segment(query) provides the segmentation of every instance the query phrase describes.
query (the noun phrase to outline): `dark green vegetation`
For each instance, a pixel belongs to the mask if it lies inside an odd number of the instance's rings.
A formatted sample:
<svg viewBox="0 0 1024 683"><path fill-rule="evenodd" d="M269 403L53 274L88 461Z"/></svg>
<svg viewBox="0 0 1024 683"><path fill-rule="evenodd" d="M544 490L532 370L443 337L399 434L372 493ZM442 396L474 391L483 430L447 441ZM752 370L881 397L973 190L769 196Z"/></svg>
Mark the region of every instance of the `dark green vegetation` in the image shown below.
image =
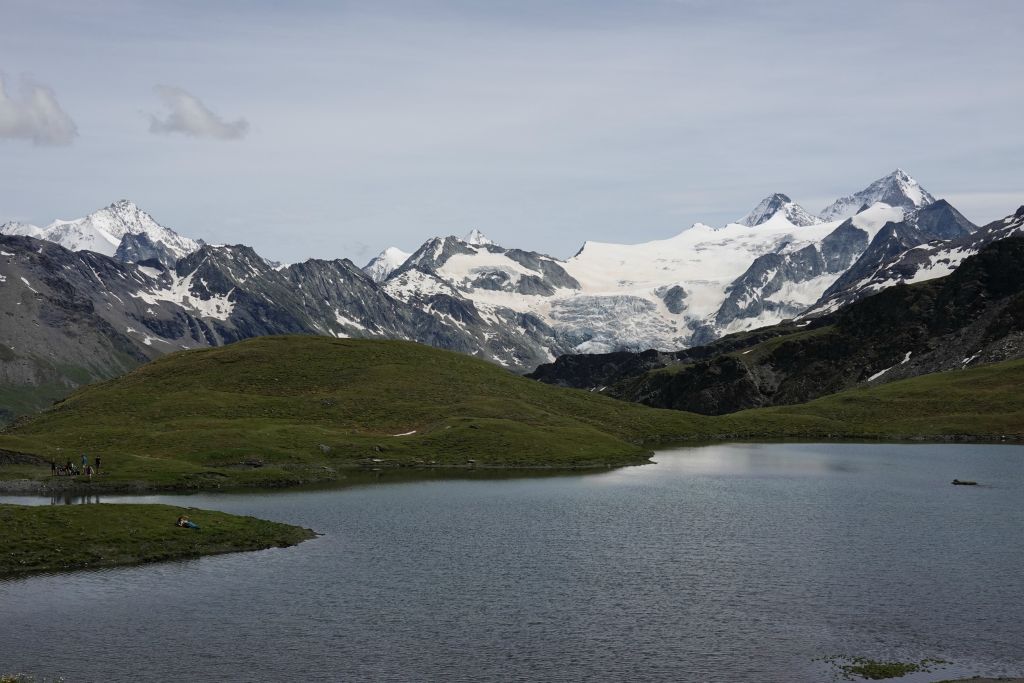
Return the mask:
<svg viewBox="0 0 1024 683"><path fill-rule="evenodd" d="M32 506L0 505L0 576L113 566L198 557L206 555L294 545L315 535L312 531L289 525L219 512L179 508L167 505L133 504L95 504L66 506ZM200 529L178 528L175 523L179 515L187 515Z"/></svg>
<svg viewBox="0 0 1024 683"><path fill-rule="evenodd" d="M929 672L949 662L939 659L925 659L918 662L891 662L874 660L862 657L837 656L824 658L825 662L833 666L841 677L847 680L881 680L901 677L911 673L922 672Z"/></svg>
<svg viewBox="0 0 1024 683"><path fill-rule="evenodd" d="M650 351L638 354L621 353L590 356L562 356L555 363L538 368L531 376L549 383L580 388L606 387L604 394L657 407L717 415L758 407L798 404L872 382L878 383L1024 357L1024 237L1011 237L991 244L946 277L913 285L898 285L830 314L799 325L790 323L726 337L710 345L673 353Z"/></svg>
<svg viewBox="0 0 1024 683"><path fill-rule="evenodd" d="M354 468L421 467L597 467L645 462L653 445L665 442L726 439L835 438L901 439L973 436L994 439L1024 435L1024 361L1014 361L849 391L801 405L755 410L715 417L645 407L578 390L558 388L513 375L485 361L408 342L330 339L321 337L264 337L216 348L168 355L117 379L83 388L45 413L0 432L0 480L28 480L29 488L160 489L287 485L343 478ZM49 460L77 462L81 452L102 457L102 472L95 478L50 476Z"/></svg>

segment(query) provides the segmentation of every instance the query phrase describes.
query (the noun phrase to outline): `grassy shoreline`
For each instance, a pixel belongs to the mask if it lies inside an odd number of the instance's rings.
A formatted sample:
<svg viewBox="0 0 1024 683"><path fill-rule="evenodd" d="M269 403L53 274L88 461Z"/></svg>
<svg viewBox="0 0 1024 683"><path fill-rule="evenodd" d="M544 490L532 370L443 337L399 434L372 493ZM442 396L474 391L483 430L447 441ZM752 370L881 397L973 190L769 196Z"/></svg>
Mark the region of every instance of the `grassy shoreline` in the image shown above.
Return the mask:
<svg viewBox="0 0 1024 683"><path fill-rule="evenodd" d="M263 490L367 482L374 473L392 474L400 471L412 477L449 473L456 477L472 473L542 474L597 472L613 468L647 465L658 453L650 450L644 457L633 462L582 464L551 464L541 463L526 465L478 463L434 465L383 461L371 467L360 464L344 465L328 471L321 467L280 469L261 479L200 479L188 481L156 482L88 477L50 476L48 467L22 465L14 467L0 465L0 502L4 495L56 495L186 493L205 491ZM964 434L877 438L865 438L861 435L834 435L806 438L752 437L676 440L655 444L659 450L663 449L723 444L755 443L887 443L912 445L966 443L994 445L1019 445L1024 443L1024 436L1018 434L1004 435L970 435Z"/></svg>
<svg viewBox="0 0 1024 683"><path fill-rule="evenodd" d="M99 504L64 506L28 506L0 504L0 578L13 578L43 573L133 565L155 562L196 558L209 555L291 546L317 536L312 530L286 524L220 512L156 504ZM179 515L186 515L201 528L197 529L180 528L174 524Z"/></svg>

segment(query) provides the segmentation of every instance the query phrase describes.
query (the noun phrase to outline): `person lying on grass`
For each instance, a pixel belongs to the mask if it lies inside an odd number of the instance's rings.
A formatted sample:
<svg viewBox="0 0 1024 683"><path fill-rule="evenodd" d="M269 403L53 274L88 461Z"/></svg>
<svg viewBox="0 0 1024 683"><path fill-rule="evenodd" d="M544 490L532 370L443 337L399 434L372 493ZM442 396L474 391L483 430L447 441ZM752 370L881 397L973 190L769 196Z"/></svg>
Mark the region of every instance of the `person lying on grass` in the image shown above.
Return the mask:
<svg viewBox="0 0 1024 683"><path fill-rule="evenodd" d="M176 526L186 528L197 529L201 528L190 520L189 517L182 515L177 519Z"/></svg>

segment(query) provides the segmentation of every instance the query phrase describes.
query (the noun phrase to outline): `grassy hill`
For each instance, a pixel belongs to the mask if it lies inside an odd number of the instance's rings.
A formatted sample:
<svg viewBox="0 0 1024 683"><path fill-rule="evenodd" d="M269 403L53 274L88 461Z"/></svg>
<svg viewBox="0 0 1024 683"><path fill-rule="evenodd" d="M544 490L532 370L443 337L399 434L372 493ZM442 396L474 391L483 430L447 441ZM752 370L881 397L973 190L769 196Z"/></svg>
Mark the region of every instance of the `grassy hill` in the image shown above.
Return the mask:
<svg viewBox="0 0 1024 683"><path fill-rule="evenodd" d="M696 429L697 416L623 403L581 391L568 391L517 377L488 362L410 342L346 340L317 337L263 337L223 347L168 355L117 379L83 388L49 411L0 435L0 448L37 454L60 462L83 453L102 456L102 482L139 480L204 485L228 479L235 483L287 483L331 477L334 470L363 464L466 465L471 459L482 465L523 466L589 466L637 463L647 459L646 441L685 437Z"/></svg>
<svg viewBox="0 0 1024 683"><path fill-rule="evenodd" d="M1024 385L1024 360L1014 360L970 369L937 373L872 387L862 387L827 396L804 404L747 410L723 416L709 418L722 432L749 438L777 438L792 437L896 440L961 436L995 440L1024 438L1024 393L1019 388Z"/></svg>
<svg viewBox="0 0 1024 683"><path fill-rule="evenodd" d="M80 453L103 457L102 471L89 486L198 487L290 484L336 478L348 467L416 466L589 467L643 463L652 445L671 441L734 438L906 438L964 434L992 437L1024 433L1024 360L844 392L799 406L752 410L724 416L710 417L622 402L580 390L565 389L522 378L478 359L409 342L335 339L319 337L263 337L223 347L168 355L117 379L83 388L49 411L0 433L0 450L38 456L40 460L7 454L7 465L0 465L0 479L44 479L59 487L85 478L50 477L48 461L78 460Z"/></svg>

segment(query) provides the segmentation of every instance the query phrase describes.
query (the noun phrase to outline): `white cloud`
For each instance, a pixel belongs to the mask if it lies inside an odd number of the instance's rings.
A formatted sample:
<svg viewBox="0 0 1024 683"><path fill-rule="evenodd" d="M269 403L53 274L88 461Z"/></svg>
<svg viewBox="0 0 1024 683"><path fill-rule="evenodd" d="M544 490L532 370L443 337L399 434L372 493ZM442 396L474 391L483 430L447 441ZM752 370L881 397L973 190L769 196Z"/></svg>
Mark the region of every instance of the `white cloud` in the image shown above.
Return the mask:
<svg viewBox="0 0 1024 683"><path fill-rule="evenodd" d="M12 98L6 91L2 76L0 76L0 138L28 139L37 145L69 145L77 134L77 127L73 121L58 103L52 91L48 87L23 79L19 99Z"/></svg>
<svg viewBox="0 0 1024 683"><path fill-rule="evenodd" d="M181 133L197 137L210 137L224 140L239 139L245 136L250 124L243 118L228 123L209 109L197 97L180 88L160 85L156 89L169 111L163 120L154 115L150 115L150 133Z"/></svg>

